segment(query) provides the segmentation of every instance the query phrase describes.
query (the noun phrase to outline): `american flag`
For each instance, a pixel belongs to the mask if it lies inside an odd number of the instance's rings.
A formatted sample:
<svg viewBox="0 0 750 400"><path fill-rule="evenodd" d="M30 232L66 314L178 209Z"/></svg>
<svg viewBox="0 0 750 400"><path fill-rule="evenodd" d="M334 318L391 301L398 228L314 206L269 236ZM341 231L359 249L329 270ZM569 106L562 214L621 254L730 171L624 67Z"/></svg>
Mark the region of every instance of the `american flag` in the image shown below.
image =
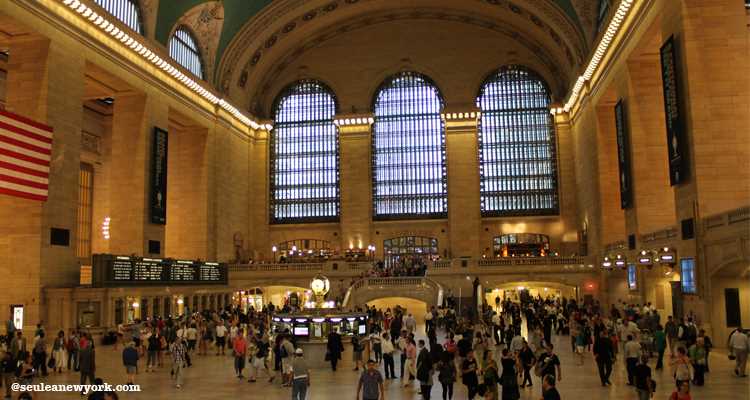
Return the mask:
<svg viewBox="0 0 750 400"><path fill-rule="evenodd" d="M0 109L0 194L4 194L33 200L46 201L48 196L48 183L52 146L52 128L45 125Z"/></svg>

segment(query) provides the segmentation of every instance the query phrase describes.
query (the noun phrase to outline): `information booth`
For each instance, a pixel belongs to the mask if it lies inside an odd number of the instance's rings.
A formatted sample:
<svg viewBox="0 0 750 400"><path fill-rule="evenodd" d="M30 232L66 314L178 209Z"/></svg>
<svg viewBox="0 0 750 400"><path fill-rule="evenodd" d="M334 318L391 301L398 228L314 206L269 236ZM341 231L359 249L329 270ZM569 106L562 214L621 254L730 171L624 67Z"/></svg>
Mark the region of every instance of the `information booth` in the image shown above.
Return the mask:
<svg viewBox="0 0 750 400"><path fill-rule="evenodd" d="M351 337L357 335L361 340L368 335L368 317L366 313L338 313L331 309L307 309L299 313L287 314L273 314L271 321L271 331L275 334L288 331L293 335L298 346L304 349L307 362L312 366L321 367L326 365L325 358L327 347L327 340L329 333L336 329L342 337L342 341L346 347L350 342ZM351 361L351 355L343 358ZM351 350L347 349L344 354L350 354Z"/></svg>

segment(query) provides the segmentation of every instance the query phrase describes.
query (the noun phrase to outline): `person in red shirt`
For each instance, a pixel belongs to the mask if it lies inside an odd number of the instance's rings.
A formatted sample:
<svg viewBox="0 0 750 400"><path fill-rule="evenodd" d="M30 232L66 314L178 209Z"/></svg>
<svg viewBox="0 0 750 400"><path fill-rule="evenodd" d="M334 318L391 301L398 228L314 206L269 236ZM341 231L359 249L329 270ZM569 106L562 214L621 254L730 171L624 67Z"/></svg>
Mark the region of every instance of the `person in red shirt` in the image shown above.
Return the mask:
<svg viewBox="0 0 750 400"><path fill-rule="evenodd" d="M247 343L244 334L244 330L240 330L237 335L234 339L232 345L234 346L232 347L234 354L234 365L236 374L238 378L242 379L243 377L242 372L244 368L245 364L245 357L247 349Z"/></svg>

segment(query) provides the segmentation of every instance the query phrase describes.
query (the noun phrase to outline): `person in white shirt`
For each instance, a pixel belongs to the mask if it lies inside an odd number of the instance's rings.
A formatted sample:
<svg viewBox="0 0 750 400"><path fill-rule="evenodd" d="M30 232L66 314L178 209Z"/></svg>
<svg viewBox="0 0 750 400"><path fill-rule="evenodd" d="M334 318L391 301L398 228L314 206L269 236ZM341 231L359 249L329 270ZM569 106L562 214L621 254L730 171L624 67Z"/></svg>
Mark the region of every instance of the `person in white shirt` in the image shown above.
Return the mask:
<svg viewBox="0 0 750 400"><path fill-rule="evenodd" d="M215 329L216 339L217 355L225 355L226 337L227 331L226 327L223 322L218 323Z"/></svg>
<svg viewBox="0 0 750 400"><path fill-rule="evenodd" d="M188 345L187 348L187 352L189 353L195 350L195 347L197 340L198 333L194 323L188 328L187 328L185 332L185 336L187 340Z"/></svg>
<svg viewBox="0 0 750 400"><path fill-rule="evenodd" d="M746 377L746 367L748 356L748 350L750 350L750 339L742 329L742 327L738 327L730 336L728 346L735 357L735 375L742 377Z"/></svg>
<svg viewBox="0 0 750 400"><path fill-rule="evenodd" d="M632 386L634 383L636 368L638 361L641 356L641 344L635 341L633 335L627 335L627 341L624 345L624 355L626 363L627 372L628 378L628 382L627 384Z"/></svg>
<svg viewBox="0 0 750 400"><path fill-rule="evenodd" d="M519 333L512 338L510 345L510 350L516 354L520 353L520 352L523 348L524 339Z"/></svg>
<svg viewBox="0 0 750 400"><path fill-rule="evenodd" d="M384 332L382 335L382 356L384 363L385 379L395 379L395 375L393 354L395 350L388 333Z"/></svg>
<svg viewBox="0 0 750 400"><path fill-rule="evenodd" d="M409 333L412 334L415 332L416 328L416 321L414 317L413 317L411 313L409 313L405 318L404 325Z"/></svg>

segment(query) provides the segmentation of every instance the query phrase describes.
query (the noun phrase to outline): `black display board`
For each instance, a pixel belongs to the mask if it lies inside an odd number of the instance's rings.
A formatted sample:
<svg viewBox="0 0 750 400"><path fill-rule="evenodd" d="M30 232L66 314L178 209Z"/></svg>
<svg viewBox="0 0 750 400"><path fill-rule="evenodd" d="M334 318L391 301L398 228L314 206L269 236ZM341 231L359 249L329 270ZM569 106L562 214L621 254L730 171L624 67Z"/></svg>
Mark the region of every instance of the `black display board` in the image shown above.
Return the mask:
<svg viewBox="0 0 750 400"><path fill-rule="evenodd" d="M228 269L226 264L200 261L137 257L131 256L119 256L107 254L98 254L93 256L92 287L107 287L153 285L226 285L228 281Z"/></svg>
<svg viewBox="0 0 750 400"><path fill-rule="evenodd" d="M151 222L155 224L166 224L166 220L167 212L166 208L167 204L167 170L168 140L167 131L154 126L153 136L151 165L150 176L151 187L150 194L150 210Z"/></svg>
<svg viewBox="0 0 750 400"><path fill-rule="evenodd" d="M625 111L624 101L620 99L615 106L615 117L618 161L621 205L621 209L626 209L632 207L632 195L633 197L631 165L630 140Z"/></svg>
<svg viewBox="0 0 750 400"><path fill-rule="evenodd" d="M685 119L682 111L679 87L679 72L677 66L676 44L673 36L670 36L660 49L660 53L663 89L664 105L666 124L669 169L670 175L670 182L672 186L685 182L689 173L689 160L687 156L687 139L685 129Z"/></svg>

